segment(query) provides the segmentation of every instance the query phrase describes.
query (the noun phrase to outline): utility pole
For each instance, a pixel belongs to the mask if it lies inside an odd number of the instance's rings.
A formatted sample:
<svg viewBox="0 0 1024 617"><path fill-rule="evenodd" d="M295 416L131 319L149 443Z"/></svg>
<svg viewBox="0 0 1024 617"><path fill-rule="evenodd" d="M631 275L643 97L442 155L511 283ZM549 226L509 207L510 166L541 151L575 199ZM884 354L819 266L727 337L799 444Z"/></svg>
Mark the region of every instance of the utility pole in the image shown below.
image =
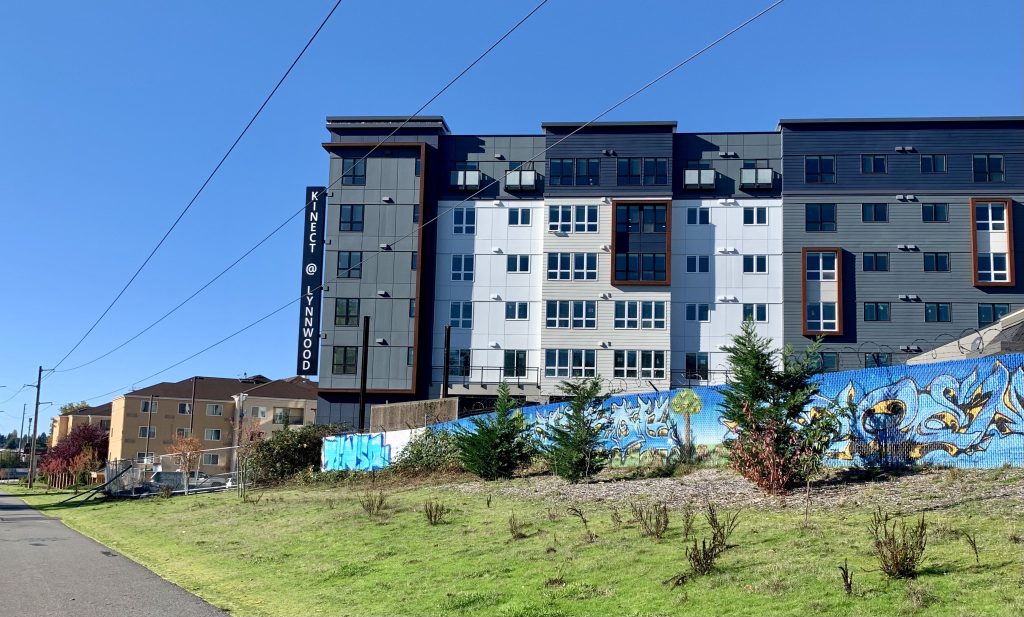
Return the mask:
<svg viewBox="0 0 1024 617"><path fill-rule="evenodd" d="M450 363L450 346L451 326L446 324L444 331L444 347L442 383L441 398L448 398Z"/></svg>
<svg viewBox="0 0 1024 617"><path fill-rule="evenodd" d="M190 424L189 435L190 437L194 436L195 411L196 391L196 384L197 380L202 380L203 378L195 375L192 379L191 406L190 407Z"/></svg>
<svg viewBox="0 0 1024 617"><path fill-rule="evenodd" d="M28 476L28 488L32 489L35 476L35 457L37 441L35 433L30 438L30 454ZM38 427L38 419L40 400L41 381L43 370L41 364L38 369L37 382L35 386L36 390L34 413L33 421L30 427Z"/></svg>
<svg viewBox="0 0 1024 617"><path fill-rule="evenodd" d="M362 337L361 346L360 376L359 399L359 431L363 432L366 428L365 414L367 383L369 369L368 364L368 354L370 330L370 318L367 314L363 319Z"/></svg>
<svg viewBox="0 0 1024 617"><path fill-rule="evenodd" d="M19 449L18 454L19 458L19 462L23 462L24 446L24 432L25 418L27 407L27 403L23 403L23 411L21 423L21 428L19 432Z"/></svg>
<svg viewBox="0 0 1024 617"><path fill-rule="evenodd" d="M159 397L151 393L148 402L147 427L145 451L145 459L142 463L149 462L151 472L153 468L153 458L150 452L150 441L152 426L152 419L154 412L154 399Z"/></svg>

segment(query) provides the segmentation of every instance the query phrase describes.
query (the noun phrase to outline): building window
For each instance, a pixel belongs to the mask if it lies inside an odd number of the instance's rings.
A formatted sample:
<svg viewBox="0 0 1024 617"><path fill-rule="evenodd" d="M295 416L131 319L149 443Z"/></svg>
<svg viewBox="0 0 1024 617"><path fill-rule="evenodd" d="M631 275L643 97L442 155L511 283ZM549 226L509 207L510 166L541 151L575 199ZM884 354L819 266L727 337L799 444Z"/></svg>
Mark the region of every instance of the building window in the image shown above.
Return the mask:
<svg viewBox="0 0 1024 617"><path fill-rule="evenodd" d="M664 379L666 376L665 355L665 351L644 350L640 352L640 376L644 379Z"/></svg>
<svg viewBox="0 0 1024 617"><path fill-rule="evenodd" d="M546 349L545 354L545 377L591 377L596 375L596 352L592 350L572 349Z"/></svg>
<svg viewBox="0 0 1024 617"><path fill-rule="evenodd" d="M950 253L923 253L923 264L925 272L950 272Z"/></svg>
<svg viewBox="0 0 1024 617"><path fill-rule="evenodd" d="M360 300L356 298L337 298L335 305L335 326L340 327L346 327L357 326L360 310Z"/></svg>
<svg viewBox="0 0 1024 617"><path fill-rule="evenodd" d="M545 323L547 328L558 328L591 329L596 328L596 301L548 300L546 304L546 318Z"/></svg>
<svg viewBox="0 0 1024 617"><path fill-rule="evenodd" d="M507 255L507 273L524 273L529 272L530 266L530 255Z"/></svg>
<svg viewBox="0 0 1024 617"><path fill-rule="evenodd" d="M710 260L709 256L703 255L686 255L686 273L704 273L709 272L709 266Z"/></svg>
<svg viewBox="0 0 1024 617"><path fill-rule="evenodd" d="M621 186L624 185L641 185L643 177L642 174L642 159L637 157L620 157L617 161L617 184Z"/></svg>
<svg viewBox="0 0 1024 617"><path fill-rule="evenodd" d="M600 160L595 158L585 159L575 159L576 172L575 175L575 183L579 186L594 186L599 184Z"/></svg>
<svg viewBox="0 0 1024 617"><path fill-rule="evenodd" d="M546 302L546 319L545 323L547 328L570 328L570 320L571 302L566 300L562 301L551 300Z"/></svg>
<svg viewBox="0 0 1024 617"><path fill-rule="evenodd" d="M549 162L550 172L549 170L548 184L552 186L569 186L573 184L573 159L569 158L562 158L560 159L550 159Z"/></svg>
<svg viewBox="0 0 1024 617"><path fill-rule="evenodd" d="M615 253L615 277L617 281L663 281L667 280L666 257L665 253Z"/></svg>
<svg viewBox="0 0 1024 617"><path fill-rule="evenodd" d="M362 251L339 251L338 255L337 278L361 278L362 270Z"/></svg>
<svg viewBox="0 0 1024 617"><path fill-rule="evenodd" d="M362 232L364 229L364 205L340 205L340 231L345 232Z"/></svg>
<svg viewBox="0 0 1024 617"><path fill-rule="evenodd" d="M572 328L576 329L578 328L591 329L596 328L596 301L572 301Z"/></svg>
<svg viewBox="0 0 1024 617"><path fill-rule="evenodd" d="M765 255L743 255L743 272L745 273L764 274L768 272L768 257Z"/></svg>
<svg viewBox="0 0 1024 617"><path fill-rule="evenodd" d="M663 204L617 204L616 209L616 233L665 233L667 229L667 207Z"/></svg>
<svg viewBox="0 0 1024 617"><path fill-rule="evenodd" d="M1006 231L1006 204L1003 202L979 202L975 204L975 212L976 230L983 231Z"/></svg>
<svg viewBox="0 0 1024 617"><path fill-rule="evenodd" d="M366 163L365 159L343 158L342 161L343 172L342 177L342 185L366 185L366 178L365 167Z"/></svg>
<svg viewBox="0 0 1024 617"><path fill-rule="evenodd" d="M355 375L357 372L357 363L358 347L354 346L338 346L333 348L332 369L332 374L337 375Z"/></svg>
<svg viewBox="0 0 1024 617"><path fill-rule="evenodd" d="M528 302L505 302L505 320L528 320Z"/></svg>
<svg viewBox="0 0 1024 617"><path fill-rule="evenodd" d="M412 252L410 255L410 269L414 271L418 269L418 253Z"/></svg>
<svg viewBox="0 0 1024 617"><path fill-rule="evenodd" d="M819 368L824 372L834 371L838 369L839 364L838 353L834 352L819 352Z"/></svg>
<svg viewBox="0 0 1024 617"><path fill-rule="evenodd" d="M474 256L471 254L457 254L452 256L452 268L451 281L472 281L474 276Z"/></svg>
<svg viewBox="0 0 1024 617"><path fill-rule="evenodd" d="M185 439L191 437L191 428L187 427L177 427L175 433L177 438Z"/></svg>
<svg viewBox="0 0 1024 617"><path fill-rule="evenodd" d="M743 207L743 225L767 225L767 207Z"/></svg>
<svg viewBox="0 0 1024 617"><path fill-rule="evenodd" d="M475 207L456 207L453 211L453 234L470 235L475 234L476 226Z"/></svg>
<svg viewBox="0 0 1024 617"><path fill-rule="evenodd" d="M597 253L573 253L573 267L572 278L575 280L597 280Z"/></svg>
<svg viewBox="0 0 1024 617"><path fill-rule="evenodd" d="M614 310L615 311L613 324L615 329L635 329L639 328L639 301L615 301Z"/></svg>
<svg viewBox="0 0 1024 617"><path fill-rule="evenodd" d="M525 377L527 370L527 350L504 350L504 358L503 377Z"/></svg>
<svg viewBox="0 0 1024 617"><path fill-rule="evenodd" d="M641 329L664 329L666 326L665 309L665 302L661 301L643 301L641 304Z"/></svg>
<svg viewBox="0 0 1024 617"><path fill-rule="evenodd" d="M984 327L996 322L1010 312L1010 305L1006 303L978 303L978 323L979 327Z"/></svg>
<svg viewBox="0 0 1024 617"><path fill-rule="evenodd" d="M703 303L699 304L695 303L689 303L685 305L685 319L688 321L694 321L705 322L709 321L709 305Z"/></svg>
<svg viewBox="0 0 1024 617"><path fill-rule="evenodd" d="M864 302L864 321L868 322L883 321L890 321L890 302Z"/></svg>
<svg viewBox="0 0 1024 617"><path fill-rule="evenodd" d="M413 366L414 364L415 353L415 349L410 346L407 350L407 366Z"/></svg>
<svg viewBox="0 0 1024 617"><path fill-rule="evenodd" d="M921 173L946 173L946 156L943 154L922 154L921 156L920 165Z"/></svg>
<svg viewBox="0 0 1024 617"><path fill-rule="evenodd" d="M837 213L836 204L832 203L809 203L805 205L805 232L835 232L837 229Z"/></svg>
<svg viewBox="0 0 1024 617"><path fill-rule="evenodd" d="M831 281L836 280L837 270L836 257L836 253L832 252L808 252L806 255L806 280L811 281Z"/></svg>
<svg viewBox="0 0 1024 617"><path fill-rule="evenodd" d="M421 173L421 159L417 156L414 160L414 177L420 177Z"/></svg>
<svg viewBox="0 0 1024 617"><path fill-rule="evenodd" d="M220 404L206 404L206 416L223 416L223 406Z"/></svg>
<svg viewBox="0 0 1024 617"><path fill-rule="evenodd" d="M574 220L573 231L576 233L596 233L598 230L598 207L595 205L579 205L574 207Z"/></svg>
<svg viewBox="0 0 1024 617"><path fill-rule="evenodd" d="M449 351L449 376L467 377L470 375L471 363L471 349L453 349Z"/></svg>
<svg viewBox="0 0 1024 617"><path fill-rule="evenodd" d="M408 316L411 318L415 318L416 314L416 299L409 299L409 305Z"/></svg>
<svg viewBox="0 0 1024 617"><path fill-rule="evenodd" d="M806 307L806 330L809 332L828 332L837 331L836 303L832 302L818 302L816 303L808 303Z"/></svg>
<svg viewBox="0 0 1024 617"><path fill-rule="evenodd" d="M687 379L692 379L707 380L709 375L708 362L708 352L688 352L685 356L685 371Z"/></svg>
<svg viewBox="0 0 1024 617"><path fill-rule="evenodd" d="M973 157L974 182L1003 182L1005 178L1004 171L1004 164L1003 155L999 154L975 154Z"/></svg>
<svg viewBox="0 0 1024 617"><path fill-rule="evenodd" d="M142 464L152 464L154 460L154 452L137 452L135 462Z"/></svg>
<svg viewBox="0 0 1024 617"><path fill-rule="evenodd" d="M528 208L509 208L508 213L508 224L511 226L529 226L531 223L531 210Z"/></svg>
<svg viewBox="0 0 1024 617"><path fill-rule="evenodd" d="M982 253L977 255L977 276L979 282L1005 282L1009 280L1007 254L1005 253Z"/></svg>
<svg viewBox="0 0 1024 617"><path fill-rule="evenodd" d="M883 174L887 172L887 159L886 155L870 154L861 155L861 171L865 174Z"/></svg>
<svg viewBox="0 0 1024 617"><path fill-rule="evenodd" d="M687 216L686 223L690 225L706 225L710 224L710 209L705 207L691 207L687 209Z"/></svg>
<svg viewBox="0 0 1024 617"><path fill-rule="evenodd" d="M742 169L766 169L770 168L768 159L744 159L742 163Z"/></svg>
<svg viewBox="0 0 1024 617"><path fill-rule="evenodd" d="M548 210L549 214L548 227L549 231L553 231L561 233L569 233L572 229L572 206L566 205L551 205Z"/></svg>
<svg viewBox="0 0 1024 617"><path fill-rule="evenodd" d="M571 276L572 253L548 253L547 258L547 280L569 280Z"/></svg>
<svg viewBox="0 0 1024 617"><path fill-rule="evenodd" d="M412 208L412 223L420 223L420 208L419 204L414 204Z"/></svg>
<svg viewBox="0 0 1024 617"><path fill-rule="evenodd" d="M147 431L148 433L148 438L152 439L156 437L156 427L148 426L139 426L138 437L141 438L147 438Z"/></svg>
<svg viewBox="0 0 1024 617"><path fill-rule="evenodd" d="M594 233L598 231L598 207L594 205L571 206L567 205L554 205L549 207L549 230L561 233Z"/></svg>
<svg viewBox="0 0 1024 617"><path fill-rule="evenodd" d="M888 367L892 365L892 354L876 352L877 353L864 353L864 368L877 368Z"/></svg>
<svg viewBox="0 0 1024 617"><path fill-rule="evenodd" d="M862 222L888 222L888 203L866 203L862 205Z"/></svg>
<svg viewBox="0 0 1024 617"><path fill-rule="evenodd" d="M178 409L177 407L178 414L183 415L187 415L191 414L191 404L182 402L178 404Z"/></svg>
<svg viewBox="0 0 1024 617"><path fill-rule="evenodd" d="M254 418L259 418L263 419L267 417L267 407L254 406L249 408L250 416Z"/></svg>
<svg viewBox="0 0 1024 617"><path fill-rule="evenodd" d="M614 363L613 376L619 378L664 379L666 375L665 364L665 352L649 350L615 350L614 355Z"/></svg>
<svg viewBox="0 0 1024 617"><path fill-rule="evenodd" d="M809 184L832 183L836 183L835 166L835 160L834 156L805 156L805 182Z"/></svg>
<svg viewBox="0 0 1024 617"><path fill-rule="evenodd" d="M768 322L768 305L764 303L751 303L747 304L743 304L743 321Z"/></svg>
<svg viewBox="0 0 1024 617"><path fill-rule="evenodd" d="M951 322L951 303L925 303L925 322Z"/></svg>
<svg viewBox="0 0 1024 617"><path fill-rule="evenodd" d="M206 428L204 432L204 440L209 441L221 441L221 429Z"/></svg>
<svg viewBox="0 0 1024 617"><path fill-rule="evenodd" d="M454 328L472 328L472 320L473 306L471 301L459 302L461 301L450 302L450 320L449 325Z"/></svg>
<svg viewBox="0 0 1024 617"><path fill-rule="evenodd" d="M889 271L889 253L886 252L882 253L864 253L862 257L863 269L866 272L882 272Z"/></svg>
<svg viewBox="0 0 1024 617"><path fill-rule="evenodd" d="M150 413L151 408L154 413L158 410L159 401L141 400L140 413Z"/></svg>
<svg viewBox="0 0 1024 617"><path fill-rule="evenodd" d="M638 356L639 352L635 350L617 350L614 352L613 371L614 378L637 378L639 374L639 365Z"/></svg>
<svg viewBox="0 0 1024 617"><path fill-rule="evenodd" d="M922 206L922 222L948 222L948 204L944 203L924 203Z"/></svg>
<svg viewBox="0 0 1024 617"><path fill-rule="evenodd" d="M215 466L220 464L220 455L215 453L202 453L201 463L202 465Z"/></svg>
<svg viewBox="0 0 1024 617"><path fill-rule="evenodd" d="M643 158L643 185L667 185L668 158Z"/></svg>

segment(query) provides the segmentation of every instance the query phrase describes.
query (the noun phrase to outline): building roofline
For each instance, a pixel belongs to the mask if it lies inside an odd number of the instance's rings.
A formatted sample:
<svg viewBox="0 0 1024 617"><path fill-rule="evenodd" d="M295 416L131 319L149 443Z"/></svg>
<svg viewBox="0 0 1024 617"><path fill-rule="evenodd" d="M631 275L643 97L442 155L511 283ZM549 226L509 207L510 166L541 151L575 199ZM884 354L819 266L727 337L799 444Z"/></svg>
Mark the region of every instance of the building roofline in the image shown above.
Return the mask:
<svg viewBox="0 0 1024 617"><path fill-rule="evenodd" d="M384 125L400 125L405 122L407 126L414 127L418 125L427 124L439 124L444 127L445 132L451 132L443 116L327 116L326 121L329 126L336 124L361 124Z"/></svg>
<svg viewBox="0 0 1024 617"><path fill-rule="evenodd" d="M661 127L669 127L676 128L678 124L676 121L647 121L593 122L580 121L578 122L542 122L541 127L543 129L551 127L552 128L576 127L586 125L589 127L617 127L621 126L625 127L634 126Z"/></svg>
<svg viewBox="0 0 1024 617"><path fill-rule="evenodd" d="M962 117L890 117L868 118L800 118L780 119L778 125L780 129L783 125L829 124L868 124L891 123L960 123L983 122L1024 122L1024 116L964 116Z"/></svg>

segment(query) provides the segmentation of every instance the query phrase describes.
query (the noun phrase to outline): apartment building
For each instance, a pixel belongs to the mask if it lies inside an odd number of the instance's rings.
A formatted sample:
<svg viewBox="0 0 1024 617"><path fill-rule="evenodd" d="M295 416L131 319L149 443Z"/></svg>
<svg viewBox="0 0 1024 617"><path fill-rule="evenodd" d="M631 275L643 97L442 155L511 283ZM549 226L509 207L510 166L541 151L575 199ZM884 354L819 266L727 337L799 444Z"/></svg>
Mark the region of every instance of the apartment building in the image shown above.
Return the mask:
<svg viewBox="0 0 1024 617"><path fill-rule="evenodd" d="M139 462L154 461L173 466L170 457L160 457L168 454L175 437L195 435L203 445L199 469L211 475L229 472L232 466L234 448L239 437L239 409L243 422L258 422L260 431L268 435L287 426L299 426L313 423L316 417L317 383L300 377L272 380L262 376L249 377L241 379L197 376L176 382L164 382L127 393L110 402L110 459L134 459Z"/></svg>
<svg viewBox="0 0 1024 617"><path fill-rule="evenodd" d="M822 359L827 368L845 369L894 365L962 338L977 339L1001 317L1024 307L1024 286L1016 279L1015 258L1019 242L1012 231L1024 192L1024 118L928 118L923 119L823 120L781 120L784 181L783 199L784 222L785 340L801 349L819 334L824 340Z"/></svg>
<svg viewBox="0 0 1024 617"><path fill-rule="evenodd" d="M51 420L51 428L47 446L53 448L70 433L76 426L96 424L105 430L109 430L111 425L111 403L106 403L102 405L88 407L65 414L58 415Z"/></svg>

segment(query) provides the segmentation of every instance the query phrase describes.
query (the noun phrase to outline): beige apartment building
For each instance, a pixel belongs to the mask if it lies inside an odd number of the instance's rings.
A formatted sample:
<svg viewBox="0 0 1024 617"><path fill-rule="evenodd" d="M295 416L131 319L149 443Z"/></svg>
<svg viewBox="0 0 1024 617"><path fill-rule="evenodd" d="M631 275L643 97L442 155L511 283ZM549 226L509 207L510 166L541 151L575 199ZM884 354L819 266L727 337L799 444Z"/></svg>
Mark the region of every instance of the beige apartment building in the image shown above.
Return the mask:
<svg viewBox="0 0 1024 617"><path fill-rule="evenodd" d="M96 424L105 430L109 430L111 426L111 403L106 403L102 405L89 407L69 413L56 416L51 421L51 429L47 447L53 448L70 433L76 426Z"/></svg>
<svg viewBox="0 0 1024 617"><path fill-rule="evenodd" d="M165 382L130 392L113 400L111 404L109 459L134 459L138 462L152 461L161 464L164 470L176 469L176 465L168 454L175 437L193 435L200 440L202 448L200 470L211 475L226 473L232 469L234 446L240 436L237 410L241 408L244 422L256 421L265 436L285 427L312 424L316 417L317 383L301 377L273 380L258 375L241 379L212 377L195 377L176 382Z"/></svg>

